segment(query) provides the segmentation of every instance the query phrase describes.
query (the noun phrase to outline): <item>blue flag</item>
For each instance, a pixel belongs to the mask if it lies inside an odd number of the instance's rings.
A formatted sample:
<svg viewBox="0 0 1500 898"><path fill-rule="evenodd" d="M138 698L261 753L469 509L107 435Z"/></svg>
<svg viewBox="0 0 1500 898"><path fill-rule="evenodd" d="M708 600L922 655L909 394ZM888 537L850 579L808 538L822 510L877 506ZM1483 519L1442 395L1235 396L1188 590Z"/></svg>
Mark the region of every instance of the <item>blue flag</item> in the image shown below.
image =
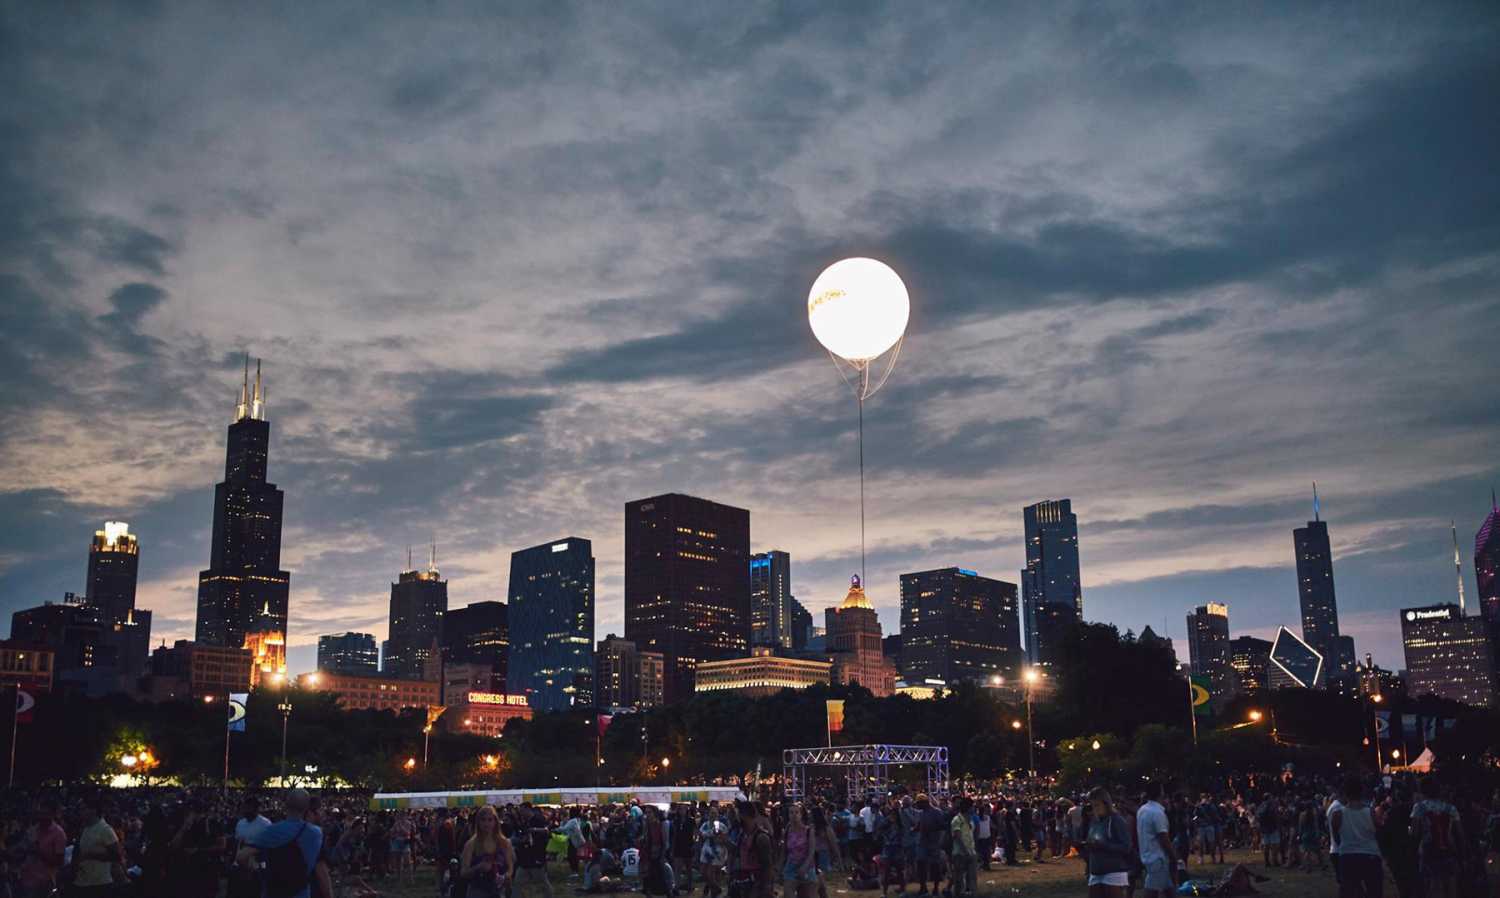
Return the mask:
<svg viewBox="0 0 1500 898"><path fill-rule="evenodd" d="M1390 738L1391 711L1378 711L1375 713L1376 723L1376 733L1378 738Z"/></svg>
<svg viewBox="0 0 1500 898"><path fill-rule="evenodd" d="M1403 738L1409 735L1414 737L1418 732L1418 716L1413 714L1402 714L1401 721L1403 732Z"/></svg>
<svg viewBox="0 0 1500 898"><path fill-rule="evenodd" d="M232 732L246 732L246 705L248 698L248 693L230 693L228 699L228 730Z"/></svg>
<svg viewBox="0 0 1500 898"><path fill-rule="evenodd" d="M1437 718L1428 717L1423 719L1423 733L1425 741L1431 741L1436 739L1437 733L1438 722Z"/></svg>

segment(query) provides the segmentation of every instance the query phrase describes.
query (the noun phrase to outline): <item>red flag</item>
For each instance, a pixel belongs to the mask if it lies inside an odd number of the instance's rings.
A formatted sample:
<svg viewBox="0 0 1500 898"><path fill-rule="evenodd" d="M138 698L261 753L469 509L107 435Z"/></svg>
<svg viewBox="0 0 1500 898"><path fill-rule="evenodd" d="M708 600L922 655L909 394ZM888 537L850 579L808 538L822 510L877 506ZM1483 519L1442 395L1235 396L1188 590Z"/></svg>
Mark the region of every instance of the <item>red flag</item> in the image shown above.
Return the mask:
<svg viewBox="0 0 1500 898"><path fill-rule="evenodd" d="M33 719L31 712L35 704L35 700L31 694L18 688L16 694L16 701L15 718L17 723L30 723Z"/></svg>
<svg viewBox="0 0 1500 898"><path fill-rule="evenodd" d="M601 740L613 719L613 715L602 715L597 715L598 735Z"/></svg>

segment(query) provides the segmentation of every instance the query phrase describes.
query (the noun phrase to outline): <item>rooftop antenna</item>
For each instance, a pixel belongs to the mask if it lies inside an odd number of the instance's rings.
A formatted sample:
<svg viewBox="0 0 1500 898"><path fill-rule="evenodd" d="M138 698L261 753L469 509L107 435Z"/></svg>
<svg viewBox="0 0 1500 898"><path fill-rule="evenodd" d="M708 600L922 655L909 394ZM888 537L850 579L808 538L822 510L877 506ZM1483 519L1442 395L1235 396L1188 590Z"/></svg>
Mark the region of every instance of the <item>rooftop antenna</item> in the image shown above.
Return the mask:
<svg viewBox="0 0 1500 898"><path fill-rule="evenodd" d="M436 549L435 536L431 542L429 571L434 573L437 571L436 564Z"/></svg>
<svg viewBox="0 0 1500 898"><path fill-rule="evenodd" d="M1313 492L1313 499L1314 521L1316 522L1320 521L1320 509L1319 500L1317 492L1316 482L1312 482Z"/></svg>
<svg viewBox="0 0 1500 898"><path fill-rule="evenodd" d="M408 545L407 552L407 559L406 570L409 571L413 569L412 562L412 549L410 545Z"/></svg>
<svg viewBox="0 0 1500 898"><path fill-rule="evenodd" d="M1456 521L1450 521L1454 550L1454 555L1460 612L1461 617L1465 615L1465 596L1460 554L1456 530Z"/></svg>
<svg viewBox="0 0 1500 898"><path fill-rule="evenodd" d="M249 385L248 372L249 356L247 350L244 355L244 372L242 384L242 389L236 409L236 421L243 419L247 415L249 407Z"/></svg>

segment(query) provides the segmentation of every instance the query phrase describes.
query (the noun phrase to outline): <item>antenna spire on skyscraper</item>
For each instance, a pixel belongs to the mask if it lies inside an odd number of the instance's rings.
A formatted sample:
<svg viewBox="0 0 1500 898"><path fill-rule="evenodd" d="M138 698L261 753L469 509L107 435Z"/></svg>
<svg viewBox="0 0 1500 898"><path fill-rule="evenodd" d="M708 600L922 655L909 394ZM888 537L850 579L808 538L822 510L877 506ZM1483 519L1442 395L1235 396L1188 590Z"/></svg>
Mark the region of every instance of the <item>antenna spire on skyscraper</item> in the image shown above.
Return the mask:
<svg viewBox="0 0 1500 898"><path fill-rule="evenodd" d="M244 356L244 370L241 393L236 408L235 420L238 421L245 418L249 410L249 383L248 374L249 356L247 351Z"/></svg>
<svg viewBox="0 0 1500 898"><path fill-rule="evenodd" d="M431 542L430 551L429 571L435 573L437 572L436 563L436 543L434 537Z"/></svg>
<svg viewBox="0 0 1500 898"><path fill-rule="evenodd" d="M1320 521L1320 509L1316 484L1315 480L1312 484L1313 492L1313 500L1314 520L1315 522Z"/></svg>
<svg viewBox="0 0 1500 898"><path fill-rule="evenodd" d="M1451 521L1452 534L1457 582L1460 611L1460 617L1465 616L1465 594L1461 563L1461 557L1458 544L1456 529L1456 521Z"/></svg>

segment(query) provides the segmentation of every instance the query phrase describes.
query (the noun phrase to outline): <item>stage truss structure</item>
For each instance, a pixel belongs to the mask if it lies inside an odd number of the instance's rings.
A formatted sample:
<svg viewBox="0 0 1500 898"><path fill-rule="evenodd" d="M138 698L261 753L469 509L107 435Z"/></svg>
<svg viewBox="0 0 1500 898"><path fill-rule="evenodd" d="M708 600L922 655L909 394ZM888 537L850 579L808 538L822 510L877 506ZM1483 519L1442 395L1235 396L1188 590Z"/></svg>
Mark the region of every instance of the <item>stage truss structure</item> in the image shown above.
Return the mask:
<svg viewBox="0 0 1500 898"><path fill-rule="evenodd" d="M806 798L810 771L814 768L830 768L835 779L842 778L848 801L859 802L872 795L885 796L892 783L892 767L921 765L925 768L926 792L933 797L947 796L949 789L949 761L947 747L880 744L787 749L783 751L783 780L786 799L794 800Z"/></svg>

